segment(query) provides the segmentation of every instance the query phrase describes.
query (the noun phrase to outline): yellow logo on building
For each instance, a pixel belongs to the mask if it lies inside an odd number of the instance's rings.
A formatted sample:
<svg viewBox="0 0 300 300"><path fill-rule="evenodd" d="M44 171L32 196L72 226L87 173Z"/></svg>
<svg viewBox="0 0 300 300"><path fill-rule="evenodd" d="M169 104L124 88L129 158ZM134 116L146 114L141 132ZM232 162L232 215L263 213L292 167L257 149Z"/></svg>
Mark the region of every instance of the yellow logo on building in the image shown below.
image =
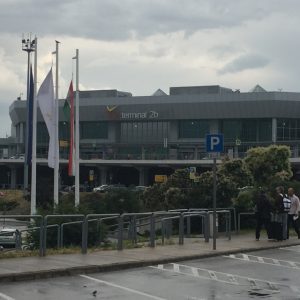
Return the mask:
<svg viewBox="0 0 300 300"><path fill-rule="evenodd" d="M113 112L117 107L117 105L113 106L108 106L110 105L106 106L106 108L108 112Z"/></svg>

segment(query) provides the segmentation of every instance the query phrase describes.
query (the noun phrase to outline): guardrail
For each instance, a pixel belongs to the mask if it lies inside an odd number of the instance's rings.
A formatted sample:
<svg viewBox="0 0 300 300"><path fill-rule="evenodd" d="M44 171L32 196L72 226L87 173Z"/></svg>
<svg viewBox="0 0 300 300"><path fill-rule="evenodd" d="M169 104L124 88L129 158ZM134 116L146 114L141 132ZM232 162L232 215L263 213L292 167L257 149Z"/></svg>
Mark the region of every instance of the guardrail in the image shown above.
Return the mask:
<svg viewBox="0 0 300 300"><path fill-rule="evenodd" d="M241 216L250 215L255 215L255 212L240 212L238 215L238 224L237 233L241 232L240 231Z"/></svg>
<svg viewBox="0 0 300 300"><path fill-rule="evenodd" d="M162 226L162 243L164 246L165 235L169 235L168 229L165 224L170 221L175 220L179 220L179 230L178 228L179 236L179 244L182 245L184 244L184 220L185 218L190 220L191 217L199 217L204 220L204 231L203 229L204 234L205 242L209 242L209 230L208 213L206 212L180 212L180 215L169 217L164 218L161 220ZM171 224L166 225L169 227L170 225Z"/></svg>
<svg viewBox="0 0 300 300"><path fill-rule="evenodd" d="M191 231L191 218L200 218L202 222L202 232L205 242L209 242L209 217L212 211L207 209L189 209L191 210L181 209L183 210L162 211L139 213L109 214L90 214L86 215L80 214L74 214L48 215L44 216L40 215L0 215L0 219L6 218L9 219L29 219L31 222L36 221L38 226L20 230L19 236L17 238L16 249L21 249L22 245L21 236L22 232L27 232L35 230L39 230L39 256L47 256L47 235L49 228L57 228L57 234L55 239L57 248L64 247L64 230L66 226L81 224L81 253L86 255L88 248L89 222L97 222L96 231L97 229L96 241L96 245L99 245L103 239L101 231L103 222L110 220L116 220L118 224L109 225L118 227L113 231L117 239L117 250L123 250L125 237L124 232L128 230L128 234L127 239L132 241L133 243L137 243L137 237L140 227L146 226L149 231L149 246L153 248L156 242L156 228L157 224L161 224L162 239L163 244L165 237L170 237L172 233L172 220L179 220L178 228L179 242L181 246L184 242L184 237L190 237ZM231 236L231 210L224 210L218 209L217 214L225 214L226 220L226 232L230 240ZM54 219L75 219L74 221L64 222L55 222L58 224L47 224ZM186 233L185 230L185 220L186 222ZM171 220L171 224L167 225Z"/></svg>
<svg viewBox="0 0 300 300"><path fill-rule="evenodd" d="M44 217L41 215L0 215L0 219L8 218L9 219L16 219L23 218L33 220L40 220L40 237L39 242L40 240L39 247L39 255L42 256L43 256L43 242L42 244L43 238L43 233L44 221Z"/></svg>

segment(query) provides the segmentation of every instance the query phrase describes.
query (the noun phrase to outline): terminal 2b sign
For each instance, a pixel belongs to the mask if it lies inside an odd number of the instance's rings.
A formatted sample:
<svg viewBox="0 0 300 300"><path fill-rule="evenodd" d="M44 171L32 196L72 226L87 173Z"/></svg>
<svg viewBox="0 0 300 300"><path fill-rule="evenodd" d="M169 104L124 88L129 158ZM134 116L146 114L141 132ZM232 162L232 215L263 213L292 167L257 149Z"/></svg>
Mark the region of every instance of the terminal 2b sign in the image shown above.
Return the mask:
<svg viewBox="0 0 300 300"><path fill-rule="evenodd" d="M159 115L158 112L154 111L147 111L145 112L121 112L120 115L120 119L137 120L150 119L154 119L158 118Z"/></svg>

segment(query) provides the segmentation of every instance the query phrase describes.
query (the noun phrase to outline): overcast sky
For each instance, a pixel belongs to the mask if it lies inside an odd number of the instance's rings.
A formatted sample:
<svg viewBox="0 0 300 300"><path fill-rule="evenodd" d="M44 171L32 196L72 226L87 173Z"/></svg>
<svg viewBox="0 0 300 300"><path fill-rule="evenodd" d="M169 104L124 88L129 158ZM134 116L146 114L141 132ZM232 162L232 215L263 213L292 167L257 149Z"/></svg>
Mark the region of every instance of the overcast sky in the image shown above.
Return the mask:
<svg viewBox="0 0 300 300"><path fill-rule="evenodd" d="M26 79L27 57L21 46L22 34L31 33L38 36L38 80L40 84L52 64L52 53L55 49L55 40L60 41L60 97L65 97L74 66L72 59L78 47L80 54L80 86L81 90L110 88L131 92L135 95L150 95L159 88L168 93L170 86L219 85L247 92L258 83L268 91L300 91L300 64L299 60L300 46L300 0L126 0L0 0L0 138L10 134L9 106L19 96L26 99Z"/></svg>

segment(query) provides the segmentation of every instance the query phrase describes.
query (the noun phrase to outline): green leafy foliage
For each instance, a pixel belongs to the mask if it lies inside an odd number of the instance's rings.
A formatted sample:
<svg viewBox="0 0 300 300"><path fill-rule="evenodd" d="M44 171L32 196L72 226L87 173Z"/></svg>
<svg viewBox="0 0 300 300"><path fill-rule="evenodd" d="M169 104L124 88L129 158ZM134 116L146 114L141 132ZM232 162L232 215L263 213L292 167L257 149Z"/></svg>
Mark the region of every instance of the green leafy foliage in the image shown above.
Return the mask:
<svg viewBox="0 0 300 300"><path fill-rule="evenodd" d="M289 158L291 154L289 147L285 146L272 145L267 147L262 147L252 148L247 151L247 155L245 161L253 177L254 182L255 186L268 187L273 183L277 183L289 180L292 176L291 166L290 165Z"/></svg>

